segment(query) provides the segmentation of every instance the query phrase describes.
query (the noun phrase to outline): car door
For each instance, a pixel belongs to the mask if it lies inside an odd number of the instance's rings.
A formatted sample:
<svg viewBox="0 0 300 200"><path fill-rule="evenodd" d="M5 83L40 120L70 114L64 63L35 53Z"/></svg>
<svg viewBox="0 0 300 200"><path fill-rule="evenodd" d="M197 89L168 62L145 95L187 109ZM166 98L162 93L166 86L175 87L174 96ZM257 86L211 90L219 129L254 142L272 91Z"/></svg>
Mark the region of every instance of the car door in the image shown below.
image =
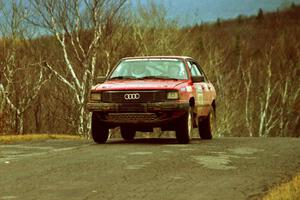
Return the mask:
<svg viewBox="0 0 300 200"><path fill-rule="evenodd" d="M203 76L204 77L204 81L200 82L195 82L193 83L196 94L194 95L195 99L195 107L196 105L198 115L207 115L208 113L214 97L214 89L213 85L209 82L206 76L198 63L192 60L189 60L188 63L192 78L195 77Z"/></svg>

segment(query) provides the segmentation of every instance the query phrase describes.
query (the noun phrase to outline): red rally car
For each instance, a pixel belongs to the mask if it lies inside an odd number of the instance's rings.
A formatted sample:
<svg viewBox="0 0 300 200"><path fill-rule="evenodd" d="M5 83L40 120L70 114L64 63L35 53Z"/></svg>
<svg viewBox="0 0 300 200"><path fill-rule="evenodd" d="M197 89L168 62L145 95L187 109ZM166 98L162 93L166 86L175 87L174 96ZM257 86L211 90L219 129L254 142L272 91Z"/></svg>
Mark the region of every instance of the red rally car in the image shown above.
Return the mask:
<svg viewBox="0 0 300 200"><path fill-rule="evenodd" d="M190 57L178 56L144 56L142 57L128 57L120 60L107 77L102 77L102 82L92 87L90 93L90 97L87 105L87 109L92 112L92 137L96 143L105 143L108 138L110 128L120 127L122 137L126 140L130 140L134 139L136 131L152 132L154 128L161 128L162 131L175 131L177 141L182 144L190 143L192 128L198 128L200 138L205 139L212 139L212 131L214 126L216 106L216 92L214 87L205 74L196 60Z"/></svg>

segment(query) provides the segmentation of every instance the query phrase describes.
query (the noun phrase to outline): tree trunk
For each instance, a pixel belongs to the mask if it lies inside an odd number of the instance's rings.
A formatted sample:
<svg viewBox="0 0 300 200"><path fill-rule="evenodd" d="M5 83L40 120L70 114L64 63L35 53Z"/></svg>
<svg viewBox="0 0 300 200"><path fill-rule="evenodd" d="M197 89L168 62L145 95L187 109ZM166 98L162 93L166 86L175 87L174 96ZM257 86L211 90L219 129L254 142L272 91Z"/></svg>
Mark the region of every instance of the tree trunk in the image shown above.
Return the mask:
<svg viewBox="0 0 300 200"><path fill-rule="evenodd" d="M37 104L34 109L35 125L35 131L36 133L40 133L41 131L41 111L42 113L41 108L41 98L39 95L37 101L36 105Z"/></svg>
<svg viewBox="0 0 300 200"><path fill-rule="evenodd" d="M24 133L24 113L17 110L16 115L16 125L15 123L16 133L19 135L23 135Z"/></svg>

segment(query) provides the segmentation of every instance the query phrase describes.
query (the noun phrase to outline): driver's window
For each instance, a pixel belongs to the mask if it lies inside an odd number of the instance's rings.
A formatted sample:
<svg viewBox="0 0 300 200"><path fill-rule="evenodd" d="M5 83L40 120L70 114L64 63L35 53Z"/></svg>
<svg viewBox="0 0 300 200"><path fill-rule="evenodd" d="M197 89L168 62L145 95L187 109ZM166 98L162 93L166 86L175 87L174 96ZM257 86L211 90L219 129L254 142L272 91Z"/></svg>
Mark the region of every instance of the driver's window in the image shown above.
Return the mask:
<svg viewBox="0 0 300 200"><path fill-rule="evenodd" d="M191 73L192 76L202 76L203 75L200 71L196 64L192 62L188 62L188 63Z"/></svg>

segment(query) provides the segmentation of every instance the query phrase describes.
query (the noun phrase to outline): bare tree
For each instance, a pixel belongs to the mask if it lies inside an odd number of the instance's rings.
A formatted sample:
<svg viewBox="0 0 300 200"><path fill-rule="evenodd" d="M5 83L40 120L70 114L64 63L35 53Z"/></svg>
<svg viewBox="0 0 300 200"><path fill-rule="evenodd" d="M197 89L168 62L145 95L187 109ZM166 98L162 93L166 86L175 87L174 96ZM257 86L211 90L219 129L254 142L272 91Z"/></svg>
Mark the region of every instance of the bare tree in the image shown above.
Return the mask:
<svg viewBox="0 0 300 200"><path fill-rule="evenodd" d="M263 136L269 136L270 131L276 126L278 122L278 118L276 117L276 113L277 109L270 109L270 105L272 100L272 96L274 95L274 91L275 91L278 85L278 82L273 83L272 78L272 67L271 69L272 63L272 59L271 55L273 50L271 47L270 53L266 55L266 64L265 68L266 72L266 78L265 76L266 81L264 84L263 90L260 96L260 100L259 125L258 134L260 137ZM273 107L276 106L275 102L274 104L273 102Z"/></svg>
<svg viewBox="0 0 300 200"><path fill-rule="evenodd" d="M252 137L254 136L253 131L253 124L252 119L253 115L251 110L250 101L250 95L251 91L253 88L253 81L251 69L253 69L254 65L253 64L253 60L251 59L248 67L247 68L242 66L243 65L239 64L240 69L242 73L242 79L246 90L245 109L245 113L246 127L249 133L249 136ZM240 58L241 60L241 57Z"/></svg>
<svg viewBox="0 0 300 200"><path fill-rule="evenodd" d="M176 22L169 21L166 16L166 11L162 5L157 5L153 2L151 2L145 6L140 4L138 7L138 16L132 16L133 22L132 21L133 31L133 41L136 45L138 50L137 50L140 55L157 55L162 54L167 55L182 54L182 55L186 54L190 49L189 43L187 42L183 44L184 39L189 33L181 31Z"/></svg>
<svg viewBox="0 0 300 200"><path fill-rule="evenodd" d="M30 0L31 5L32 15L28 19L31 23L39 27L44 28L45 32L54 35L59 44L60 49L64 65L62 70L48 60L44 63L52 72L73 94L72 100L75 104L74 109L74 116L76 129L78 134L84 135L88 135L90 124L90 114L86 111L85 107L89 94L89 90L92 85L94 80L98 53L99 53L99 47L105 35L104 33L125 3L126 0L76 0L72 1L64 0ZM110 55L106 52L108 59ZM105 47L103 47L103 51L105 52Z"/></svg>
<svg viewBox="0 0 300 200"><path fill-rule="evenodd" d="M235 78L238 70L228 70L224 67L228 54L225 50L217 48L213 41L206 38L207 43L203 45L205 54L204 64L205 70L210 76L216 88L217 92L217 136L226 136L231 135L234 128L240 118L236 117L239 113L236 107L235 109L237 100L240 98L240 92L236 86ZM230 112L227 111L230 110Z"/></svg>
<svg viewBox="0 0 300 200"><path fill-rule="evenodd" d="M280 82L284 84L279 85L278 93L279 101L278 114L279 126L279 135L282 136L297 136L296 133L289 133L289 131L292 131L297 132L297 131L296 127L299 122L300 117L298 113L299 113L299 107L300 89L298 86L300 82L298 77L297 76L296 69L293 70L293 66L287 64L287 73L284 73L280 74Z"/></svg>
<svg viewBox="0 0 300 200"><path fill-rule="evenodd" d="M49 77L45 75L45 71L41 66L41 62L32 61L27 59L26 56L19 52L22 48L30 48L27 44L28 36L24 23L26 12L23 8L21 2L17 1L12 1L11 4L7 4L0 9L1 15L5 17L1 22L1 26L0 30L6 47L6 51L5 58L0 63L0 67L2 74L0 85L0 94L1 98L0 105L0 112L2 115L5 111L11 117L6 117L7 123L13 125L16 133L23 134L24 128L24 114L31 105L33 101L37 96L41 88L47 81Z"/></svg>

